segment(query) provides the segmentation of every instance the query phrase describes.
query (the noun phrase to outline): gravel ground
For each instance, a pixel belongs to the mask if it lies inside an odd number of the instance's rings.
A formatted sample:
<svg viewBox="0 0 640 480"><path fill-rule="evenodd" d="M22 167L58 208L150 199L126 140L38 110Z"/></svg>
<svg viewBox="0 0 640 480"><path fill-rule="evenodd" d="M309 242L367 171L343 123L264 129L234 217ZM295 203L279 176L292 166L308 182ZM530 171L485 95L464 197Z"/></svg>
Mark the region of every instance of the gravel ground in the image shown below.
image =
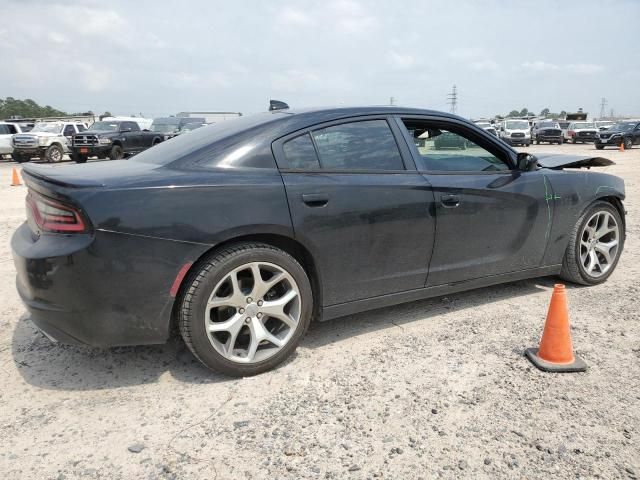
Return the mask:
<svg viewBox="0 0 640 480"><path fill-rule="evenodd" d="M100 350L56 345L38 333L27 317L16 293L8 239L24 218L24 187L8 187L12 163L0 162L0 290L5 305L0 317L0 471L4 479L272 478L385 479L450 478L640 478L640 398L639 233L640 147L627 152L605 151L618 164L606 170L627 180L628 239L619 267L605 285L589 288L567 287L575 348L589 365L587 373L556 375L539 372L522 356L525 347L537 346L555 278L524 281L374 311L312 326L296 355L279 369L254 378L230 379L205 371L177 338L162 346ZM525 151L593 152L592 145L534 146Z"/></svg>

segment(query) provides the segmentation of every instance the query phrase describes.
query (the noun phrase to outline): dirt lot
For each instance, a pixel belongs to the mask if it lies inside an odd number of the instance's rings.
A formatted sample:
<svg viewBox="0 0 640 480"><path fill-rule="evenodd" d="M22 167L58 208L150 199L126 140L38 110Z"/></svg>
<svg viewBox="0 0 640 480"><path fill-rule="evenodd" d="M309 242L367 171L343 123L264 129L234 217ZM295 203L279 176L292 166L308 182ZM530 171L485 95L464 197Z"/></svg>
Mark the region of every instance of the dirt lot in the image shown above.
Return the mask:
<svg viewBox="0 0 640 480"><path fill-rule="evenodd" d="M537 345L555 278L523 281L371 312L313 326L294 358L275 371L254 378L230 379L212 374L198 364L177 338L164 346L94 350L53 344L33 328L15 291L9 240L14 229L23 221L25 188L9 186L12 163L0 163L0 293L5 305L0 316L0 471L3 479L80 478L130 479L147 478L354 478L633 478L640 475L640 270L640 147L627 152L605 151L618 164L606 170L627 180L628 240L618 269L604 286L568 289L575 348L590 366L585 374L556 375L540 373L523 356L524 348ZM593 152L593 145L533 146L528 151Z"/></svg>

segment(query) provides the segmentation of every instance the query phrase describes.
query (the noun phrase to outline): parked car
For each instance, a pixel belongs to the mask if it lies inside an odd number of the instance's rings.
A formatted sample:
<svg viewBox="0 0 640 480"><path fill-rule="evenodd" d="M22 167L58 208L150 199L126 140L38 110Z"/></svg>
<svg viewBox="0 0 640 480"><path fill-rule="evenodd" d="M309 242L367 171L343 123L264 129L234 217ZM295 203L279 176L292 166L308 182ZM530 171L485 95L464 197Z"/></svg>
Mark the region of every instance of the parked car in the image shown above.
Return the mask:
<svg viewBox="0 0 640 480"><path fill-rule="evenodd" d="M148 131L141 131L138 124L133 121L103 121L96 122L86 131L73 137L72 146L72 159L77 163L85 163L90 156L96 156L100 158L121 159L126 156L136 154L158 144L164 140L162 135Z"/></svg>
<svg viewBox="0 0 640 480"><path fill-rule="evenodd" d="M495 127L489 122L474 122L478 127L482 128L489 133L495 136L497 136L497 131Z"/></svg>
<svg viewBox="0 0 640 480"><path fill-rule="evenodd" d="M611 127L617 123L613 121L600 120L594 122L596 126L596 128L600 131L608 130Z"/></svg>
<svg viewBox="0 0 640 480"><path fill-rule="evenodd" d="M152 132L163 134L165 140L171 138L177 135L188 125L198 124L201 126L206 123L204 118L184 117L167 117L163 118L154 119L151 129Z"/></svg>
<svg viewBox="0 0 640 480"><path fill-rule="evenodd" d="M14 151L12 138L14 134L22 133L22 131L19 124L7 122L0 122L0 159L6 155L11 155Z"/></svg>
<svg viewBox="0 0 640 480"><path fill-rule="evenodd" d="M571 123L570 121L558 120L557 122L562 132L563 142L566 138L569 127Z"/></svg>
<svg viewBox="0 0 640 480"><path fill-rule="evenodd" d="M71 139L77 133L82 132L87 129L84 124L77 122L41 122L35 124L33 128L27 133L13 135L13 142L14 150L12 154L12 158L19 163L28 161L32 158L37 157L48 162L60 162L63 158L64 154L70 153Z"/></svg>
<svg viewBox="0 0 640 480"><path fill-rule="evenodd" d="M630 121L628 122L621 122L611 127L605 131L599 132L595 141L595 147L600 150L607 146L614 146L619 147L622 143L626 149L631 149L635 145L640 144L640 121Z"/></svg>
<svg viewBox="0 0 640 480"><path fill-rule="evenodd" d="M547 142L550 144L556 143L561 144L563 143L562 131L557 121L540 121L533 127L531 135L533 140L538 144L543 142Z"/></svg>
<svg viewBox="0 0 640 480"><path fill-rule="evenodd" d="M575 143L579 142L583 143L588 142L593 142L596 136L597 130L595 123L591 122L572 122L567 130L566 134L563 139L566 141L570 141L575 144Z"/></svg>
<svg viewBox="0 0 640 480"><path fill-rule="evenodd" d="M206 124L198 122L199 123L188 123L183 126L178 133L179 135L187 133L202 127L207 125Z"/></svg>
<svg viewBox="0 0 640 480"><path fill-rule="evenodd" d="M462 137L453 133L449 132L444 132L434 138L434 148L438 150L446 148L454 148L463 150L467 148L467 141Z"/></svg>
<svg viewBox="0 0 640 480"><path fill-rule="evenodd" d="M161 144L126 161L52 166L32 164L22 169L27 191L27 221L18 228L11 239L18 291L37 327L59 342L103 346L163 343L175 323L188 347L208 367L233 375L251 375L269 370L291 355L313 319L326 320L370 309L538 276L558 275L570 282L594 286L607 280L616 267L625 239L624 180L581 167L613 164L599 156L532 155L520 153L469 121L443 112L393 107L362 107L297 111L277 110L204 127ZM467 141L467 151L415 147L414 137L437 138L448 133Z"/></svg>
<svg viewBox="0 0 640 480"><path fill-rule="evenodd" d="M498 133L498 136L509 145L520 145L529 146L531 142L530 126L528 120L510 120L508 119L501 122Z"/></svg>

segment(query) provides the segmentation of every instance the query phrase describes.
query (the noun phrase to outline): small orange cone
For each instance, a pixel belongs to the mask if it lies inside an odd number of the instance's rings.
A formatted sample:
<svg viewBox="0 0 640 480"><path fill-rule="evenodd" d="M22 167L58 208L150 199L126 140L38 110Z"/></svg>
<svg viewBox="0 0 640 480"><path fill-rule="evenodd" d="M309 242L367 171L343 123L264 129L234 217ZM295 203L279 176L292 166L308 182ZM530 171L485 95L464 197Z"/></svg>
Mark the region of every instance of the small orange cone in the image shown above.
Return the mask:
<svg viewBox="0 0 640 480"><path fill-rule="evenodd" d="M570 330L566 292L564 284L555 284L539 349L529 348L524 353L534 365L543 371L556 372L581 372L587 369L586 363L574 355Z"/></svg>
<svg viewBox="0 0 640 480"><path fill-rule="evenodd" d="M619 151L622 152L626 151L625 150L624 143L624 141L622 141L619 147Z"/></svg>
<svg viewBox="0 0 640 480"><path fill-rule="evenodd" d="M19 176L16 168L14 167L12 171L12 181L11 186L18 186L22 185L20 181L20 177Z"/></svg>

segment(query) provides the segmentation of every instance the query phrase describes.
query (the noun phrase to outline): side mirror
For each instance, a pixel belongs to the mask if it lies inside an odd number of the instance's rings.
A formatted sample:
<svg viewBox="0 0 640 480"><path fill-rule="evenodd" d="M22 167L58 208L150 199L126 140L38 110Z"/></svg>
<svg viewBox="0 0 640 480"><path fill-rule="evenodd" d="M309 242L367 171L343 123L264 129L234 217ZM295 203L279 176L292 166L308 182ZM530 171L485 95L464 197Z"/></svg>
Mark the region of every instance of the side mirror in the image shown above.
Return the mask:
<svg viewBox="0 0 640 480"><path fill-rule="evenodd" d="M538 163L537 158L530 154L524 152L520 152L517 156L517 166L519 170L524 171L532 171L536 170Z"/></svg>

